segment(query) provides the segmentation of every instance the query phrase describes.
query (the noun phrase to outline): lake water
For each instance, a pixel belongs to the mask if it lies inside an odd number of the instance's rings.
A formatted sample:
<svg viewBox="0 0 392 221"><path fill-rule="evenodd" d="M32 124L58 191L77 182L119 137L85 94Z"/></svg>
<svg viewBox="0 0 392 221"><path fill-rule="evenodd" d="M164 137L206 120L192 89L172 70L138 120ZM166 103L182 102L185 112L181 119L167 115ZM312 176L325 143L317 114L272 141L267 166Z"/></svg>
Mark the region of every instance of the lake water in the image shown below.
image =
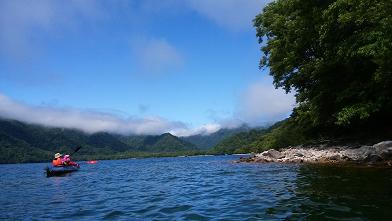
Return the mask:
<svg viewBox="0 0 392 221"><path fill-rule="evenodd" d="M9 220L53 220L57 219L82 220L392 220L392 170L371 168L344 168L320 166L311 166L288 164L242 164L231 163L239 156L200 156L198 157L158 158L125 160L101 161L94 165L81 164L81 170L68 176L46 178L43 171L46 164L20 164L0 165L0 219Z"/></svg>

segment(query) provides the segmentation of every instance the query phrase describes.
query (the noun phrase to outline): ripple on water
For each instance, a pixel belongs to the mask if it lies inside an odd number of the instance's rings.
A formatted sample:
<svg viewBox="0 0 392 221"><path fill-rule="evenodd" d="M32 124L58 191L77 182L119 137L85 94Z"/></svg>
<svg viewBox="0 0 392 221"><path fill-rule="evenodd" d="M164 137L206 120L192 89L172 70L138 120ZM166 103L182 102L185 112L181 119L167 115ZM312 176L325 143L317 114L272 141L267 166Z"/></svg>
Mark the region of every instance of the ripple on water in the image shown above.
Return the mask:
<svg viewBox="0 0 392 221"><path fill-rule="evenodd" d="M187 211L193 207L190 205L176 205L178 206L166 207L165 207L159 210L159 212L166 214L171 214L180 212Z"/></svg>
<svg viewBox="0 0 392 221"><path fill-rule="evenodd" d="M108 220L110 220L121 217L123 215L125 215L125 213L121 211L114 210L109 212L104 215L103 219Z"/></svg>
<svg viewBox="0 0 392 221"><path fill-rule="evenodd" d="M180 217L184 220L204 221L206 221L212 219L209 217L198 214L192 213L186 213Z"/></svg>
<svg viewBox="0 0 392 221"><path fill-rule="evenodd" d="M45 164L0 165L0 206L0 220L52 220L56 219L81 220L236 220L388 220L392 215L392 202L390 198L392 194L392 171L383 169L314 167L282 164L233 164L234 156L216 157L168 158L131 160L103 161L93 166L83 165L81 171L70 176L46 178L42 172Z"/></svg>

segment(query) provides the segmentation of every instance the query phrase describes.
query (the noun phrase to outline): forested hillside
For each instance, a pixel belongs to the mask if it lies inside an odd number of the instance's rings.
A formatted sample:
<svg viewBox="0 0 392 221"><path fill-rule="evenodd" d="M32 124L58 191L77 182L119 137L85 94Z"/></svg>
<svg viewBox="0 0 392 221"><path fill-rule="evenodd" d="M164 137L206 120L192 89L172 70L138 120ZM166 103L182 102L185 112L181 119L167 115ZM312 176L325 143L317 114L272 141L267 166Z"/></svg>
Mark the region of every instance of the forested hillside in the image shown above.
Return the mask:
<svg viewBox="0 0 392 221"><path fill-rule="evenodd" d="M338 0L316 1L290 0L279 0L269 3L254 20L254 24L263 55L260 61L260 68L268 68L273 79L274 86L295 94L297 105L288 119L278 123L268 130L254 131L247 133L241 133L224 140L215 147L216 152L225 152L261 151L270 148L280 148L292 145L323 142L347 142L362 143L392 138L392 4L391 0Z"/></svg>
<svg viewBox="0 0 392 221"><path fill-rule="evenodd" d="M202 134L194 135L186 137L181 137L182 140L189 142L193 144L198 148L204 150L208 150L212 148L226 138L238 133L243 132L249 131L251 129L246 125L242 125L242 126L235 128L229 128L231 129L225 128L221 129L213 133L206 135Z"/></svg>
<svg viewBox="0 0 392 221"><path fill-rule="evenodd" d="M122 156L127 157L143 155L142 153L167 153L192 151L196 150L195 146L176 137L170 134L164 134L156 136L124 136L111 134L102 132L93 134L87 134L77 130L55 128L51 128L35 125L27 124L17 121L0 119L0 163L25 162L34 162L50 160L55 152L70 153L77 146L82 146L76 157L82 158L91 157L97 157Z"/></svg>
<svg viewBox="0 0 392 221"><path fill-rule="evenodd" d="M254 129L252 130L238 133L226 138L216 145L213 150L217 153L227 154L234 153L244 153L255 152L254 143L263 135L269 131L266 129Z"/></svg>
<svg viewBox="0 0 392 221"><path fill-rule="evenodd" d="M272 131L269 139L273 141L284 138L286 142L278 142L271 146L280 147L299 143L309 140L383 138L392 138L392 27L392 0L349 0L308 1L288 0L277 0L267 5L262 12L255 18L254 22L263 55L260 61L260 67L269 69L274 81L274 85L296 95L297 104L290 118L279 127Z"/></svg>

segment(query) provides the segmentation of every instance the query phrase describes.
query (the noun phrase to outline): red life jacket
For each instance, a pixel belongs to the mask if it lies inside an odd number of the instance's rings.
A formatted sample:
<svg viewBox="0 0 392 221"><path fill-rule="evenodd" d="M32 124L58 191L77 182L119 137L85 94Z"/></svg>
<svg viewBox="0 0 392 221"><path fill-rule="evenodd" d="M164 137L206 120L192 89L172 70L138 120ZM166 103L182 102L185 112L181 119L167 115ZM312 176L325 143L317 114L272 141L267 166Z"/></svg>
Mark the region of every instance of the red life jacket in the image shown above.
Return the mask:
<svg viewBox="0 0 392 221"><path fill-rule="evenodd" d="M56 158L52 161L52 165L55 166L62 166L62 162L61 158Z"/></svg>

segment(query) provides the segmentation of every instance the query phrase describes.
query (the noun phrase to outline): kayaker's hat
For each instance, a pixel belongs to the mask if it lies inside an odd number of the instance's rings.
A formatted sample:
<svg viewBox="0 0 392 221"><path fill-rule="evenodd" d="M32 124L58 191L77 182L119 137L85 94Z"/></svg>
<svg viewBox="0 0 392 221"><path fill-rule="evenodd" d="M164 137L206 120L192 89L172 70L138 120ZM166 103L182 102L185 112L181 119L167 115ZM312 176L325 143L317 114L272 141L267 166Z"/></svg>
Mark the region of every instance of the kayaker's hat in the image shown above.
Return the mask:
<svg viewBox="0 0 392 221"><path fill-rule="evenodd" d="M56 153L55 156L55 158L58 158L62 156L60 153Z"/></svg>

